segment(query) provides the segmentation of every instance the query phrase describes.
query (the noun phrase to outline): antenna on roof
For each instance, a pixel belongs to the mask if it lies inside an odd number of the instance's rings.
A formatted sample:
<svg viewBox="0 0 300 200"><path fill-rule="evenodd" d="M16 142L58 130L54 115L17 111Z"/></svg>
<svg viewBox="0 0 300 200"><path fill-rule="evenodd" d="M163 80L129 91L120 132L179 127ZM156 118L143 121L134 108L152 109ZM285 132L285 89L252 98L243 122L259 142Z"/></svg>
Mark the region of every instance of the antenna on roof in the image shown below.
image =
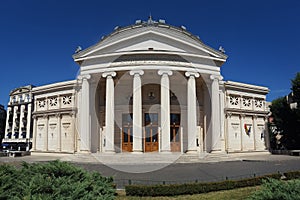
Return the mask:
<svg viewBox="0 0 300 200"><path fill-rule="evenodd" d="M222 53L225 54L225 50L221 45L218 50Z"/></svg>
<svg viewBox="0 0 300 200"><path fill-rule="evenodd" d="M181 28L184 30L186 30L186 27L182 25L181 24Z"/></svg>
<svg viewBox="0 0 300 200"><path fill-rule="evenodd" d="M82 49L82 47L80 46L78 46L75 51L75 53L77 53L81 51Z"/></svg>

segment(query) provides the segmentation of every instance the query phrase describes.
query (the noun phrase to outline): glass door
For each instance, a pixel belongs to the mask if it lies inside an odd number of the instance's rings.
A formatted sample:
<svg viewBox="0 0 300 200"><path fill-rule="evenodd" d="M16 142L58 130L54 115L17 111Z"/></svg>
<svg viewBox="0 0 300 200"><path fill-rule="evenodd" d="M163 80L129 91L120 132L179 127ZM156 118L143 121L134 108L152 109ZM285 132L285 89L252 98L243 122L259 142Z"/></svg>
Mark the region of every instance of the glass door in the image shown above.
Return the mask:
<svg viewBox="0 0 300 200"><path fill-rule="evenodd" d="M147 152L151 152L158 151L158 114L156 113L145 113L144 118L145 127L144 136L144 151Z"/></svg>
<svg viewBox="0 0 300 200"><path fill-rule="evenodd" d="M122 115L122 151L128 152L132 152L133 141L132 128L133 122L132 118L132 114L127 113Z"/></svg>
<svg viewBox="0 0 300 200"><path fill-rule="evenodd" d="M180 152L181 150L181 146L180 129L180 114L175 114L171 113L170 116L170 139L171 151L174 152Z"/></svg>

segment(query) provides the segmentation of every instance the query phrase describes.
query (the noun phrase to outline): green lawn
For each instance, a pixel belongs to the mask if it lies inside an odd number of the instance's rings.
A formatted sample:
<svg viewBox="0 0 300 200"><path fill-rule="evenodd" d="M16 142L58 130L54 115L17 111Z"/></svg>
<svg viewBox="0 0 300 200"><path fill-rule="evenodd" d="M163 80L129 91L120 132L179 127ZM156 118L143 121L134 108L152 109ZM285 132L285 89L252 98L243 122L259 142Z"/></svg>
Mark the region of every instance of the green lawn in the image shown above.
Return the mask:
<svg viewBox="0 0 300 200"><path fill-rule="evenodd" d="M259 186L255 186L257 187L250 187L242 188L231 190L213 192L202 194L189 195L185 195L170 197L140 197L126 196L125 191L118 191L118 195L116 199L119 200L137 200L141 199L146 200L159 200L157 199L168 200L174 199L183 200L229 200L227 199L234 200L239 200L246 199L248 196L259 188Z"/></svg>

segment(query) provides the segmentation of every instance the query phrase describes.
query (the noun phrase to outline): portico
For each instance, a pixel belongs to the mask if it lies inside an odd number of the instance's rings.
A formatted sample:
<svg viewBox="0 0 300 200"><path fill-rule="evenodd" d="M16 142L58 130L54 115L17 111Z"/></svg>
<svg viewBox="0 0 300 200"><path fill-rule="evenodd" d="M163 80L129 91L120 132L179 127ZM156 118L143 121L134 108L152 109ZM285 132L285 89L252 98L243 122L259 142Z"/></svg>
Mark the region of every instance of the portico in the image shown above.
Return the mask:
<svg viewBox="0 0 300 200"><path fill-rule="evenodd" d="M206 133L207 128L204 128L205 110L205 99L208 99L206 103L211 103L208 89L204 77L210 77L208 75L186 70L182 71L171 70L170 67L162 67L155 69L138 69L138 67L132 67L136 70L116 71L104 72L100 74L89 74L92 78L87 81L99 82L95 94L89 95L95 97L97 104L87 110L97 113L99 125L90 124L90 127L99 127L99 130L94 130L100 135L98 151L119 153L124 152L142 153L149 152L181 152L196 153L200 151L206 151L204 145L210 137L203 137ZM88 127L87 124L82 127ZM81 97L86 98L83 94ZM210 105L206 107L214 107Z"/></svg>

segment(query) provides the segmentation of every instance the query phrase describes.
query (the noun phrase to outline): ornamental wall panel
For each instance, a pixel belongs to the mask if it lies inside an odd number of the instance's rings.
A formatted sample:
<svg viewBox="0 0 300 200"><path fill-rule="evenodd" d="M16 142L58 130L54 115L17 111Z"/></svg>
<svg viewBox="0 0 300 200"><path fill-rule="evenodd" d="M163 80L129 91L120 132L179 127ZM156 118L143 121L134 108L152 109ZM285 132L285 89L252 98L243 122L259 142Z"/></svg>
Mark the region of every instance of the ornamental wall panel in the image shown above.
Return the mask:
<svg viewBox="0 0 300 200"><path fill-rule="evenodd" d="M61 118L61 151L64 152L74 152L74 123L71 116L67 114L68 115L62 115Z"/></svg>
<svg viewBox="0 0 300 200"><path fill-rule="evenodd" d="M67 94L65 95L61 95L60 98L60 104L61 108L70 108L74 106L74 96L71 94Z"/></svg>
<svg viewBox="0 0 300 200"><path fill-rule="evenodd" d="M233 115L229 118L228 119L228 151L232 152L237 151L241 151L241 132L240 119L239 115Z"/></svg>
<svg viewBox="0 0 300 200"><path fill-rule="evenodd" d="M266 148L265 139L266 133L265 122L263 117L259 117L256 119L256 123L255 138L255 146L256 150L261 151L265 150Z"/></svg>
<svg viewBox="0 0 300 200"><path fill-rule="evenodd" d="M243 121L242 128L242 141L243 151L253 151L254 149L254 136L253 123L252 116L246 116Z"/></svg>
<svg viewBox="0 0 300 200"><path fill-rule="evenodd" d="M36 139L36 150L39 151L43 151L44 149L44 144L45 134L46 128L47 128L45 123L46 123L45 119L41 117L39 117L35 120L37 120L37 125L36 132L37 130Z"/></svg>
<svg viewBox="0 0 300 200"><path fill-rule="evenodd" d="M255 111L264 111L265 109L265 101L262 99L254 99L254 105L253 106Z"/></svg>
<svg viewBox="0 0 300 200"><path fill-rule="evenodd" d="M228 108L231 108L240 109L241 105L240 104L240 97L236 95L230 95L228 98L228 103L227 101Z"/></svg>
<svg viewBox="0 0 300 200"><path fill-rule="evenodd" d="M36 111L43 111L47 110L47 100L44 98L40 98L42 99L37 99L36 102Z"/></svg>
<svg viewBox="0 0 300 200"><path fill-rule="evenodd" d="M56 151L57 149L58 130L57 122L57 118L55 116L51 116L49 117L48 128L48 150L51 151Z"/></svg>
<svg viewBox="0 0 300 200"><path fill-rule="evenodd" d="M54 109L58 109L59 107L59 97L57 96L51 96L53 97L48 97L47 101L48 99L48 109L50 110Z"/></svg>

